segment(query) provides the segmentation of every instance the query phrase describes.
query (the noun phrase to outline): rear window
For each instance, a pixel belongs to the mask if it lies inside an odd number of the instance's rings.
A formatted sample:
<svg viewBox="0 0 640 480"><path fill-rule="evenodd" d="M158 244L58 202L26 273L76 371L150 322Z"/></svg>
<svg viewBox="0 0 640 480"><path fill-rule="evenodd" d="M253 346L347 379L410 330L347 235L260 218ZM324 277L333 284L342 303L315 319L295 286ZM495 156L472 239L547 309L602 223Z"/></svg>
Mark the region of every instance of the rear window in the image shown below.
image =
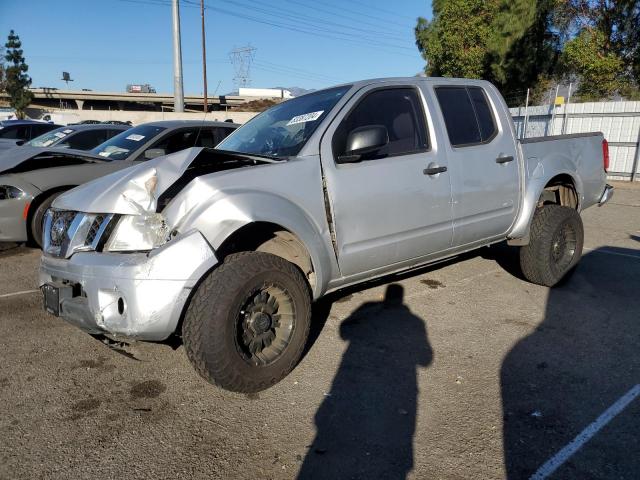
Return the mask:
<svg viewBox="0 0 640 480"><path fill-rule="evenodd" d="M482 88L478 87L464 87L452 86L450 87L436 87L435 91L445 122L448 135L451 145L455 147L468 146L489 142L497 132L497 128L490 105Z"/></svg>

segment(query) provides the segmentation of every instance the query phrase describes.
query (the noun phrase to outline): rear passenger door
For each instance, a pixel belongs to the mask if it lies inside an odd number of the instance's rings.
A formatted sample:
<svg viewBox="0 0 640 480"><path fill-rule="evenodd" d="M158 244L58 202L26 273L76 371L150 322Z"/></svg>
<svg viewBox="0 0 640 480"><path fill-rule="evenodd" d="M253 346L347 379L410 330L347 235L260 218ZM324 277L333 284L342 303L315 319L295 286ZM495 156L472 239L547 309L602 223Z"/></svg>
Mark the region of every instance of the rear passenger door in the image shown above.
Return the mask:
<svg viewBox="0 0 640 480"><path fill-rule="evenodd" d="M421 92L416 86L396 85L381 88L379 85L365 88L349 101L324 134L321 146L321 160L326 181L326 193L331 206L338 261L342 275L349 276L372 270L391 270L397 265L447 249L451 246L452 226L449 177L446 171L446 157L440 157L435 150L429 134L425 103ZM338 157L344 155L347 139L352 132L373 127L385 127L388 135L388 143L378 150L363 155L356 163L338 163ZM440 169L441 173L427 174L431 167Z"/></svg>
<svg viewBox="0 0 640 480"><path fill-rule="evenodd" d="M516 215L519 198L519 174L515 142L510 124L506 123L505 113L499 114L503 106L493 102L491 97L483 87L475 85L436 85L434 89L448 137L446 145L452 189L453 205L453 246L463 246L473 242L503 235L508 231Z"/></svg>

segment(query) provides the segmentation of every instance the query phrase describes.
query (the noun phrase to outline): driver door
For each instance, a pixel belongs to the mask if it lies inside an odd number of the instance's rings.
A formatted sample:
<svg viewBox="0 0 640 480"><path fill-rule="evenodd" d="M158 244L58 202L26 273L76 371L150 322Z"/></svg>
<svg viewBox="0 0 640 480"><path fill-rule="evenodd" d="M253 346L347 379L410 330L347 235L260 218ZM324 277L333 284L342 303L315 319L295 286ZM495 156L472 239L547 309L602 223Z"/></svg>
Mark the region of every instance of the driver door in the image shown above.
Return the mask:
<svg viewBox="0 0 640 480"><path fill-rule="evenodd" d="M362 90L345 106L345 113L338 116L323 137L321 148L321 160L326 181L327 193L332 210L339 267L343 276L349 276L373 270L390 270L450 247L452 240L452 223L451 190L446 157L438 154L429 136L427 106L422 94L416 86L392 85L380 88L379 84ZM388 134L388 143L378 150L363 156L355 163L340 163L338 157L344 155L348 136L353 130L384 126ZM441 173L427 174L440 166Z"/></svg>

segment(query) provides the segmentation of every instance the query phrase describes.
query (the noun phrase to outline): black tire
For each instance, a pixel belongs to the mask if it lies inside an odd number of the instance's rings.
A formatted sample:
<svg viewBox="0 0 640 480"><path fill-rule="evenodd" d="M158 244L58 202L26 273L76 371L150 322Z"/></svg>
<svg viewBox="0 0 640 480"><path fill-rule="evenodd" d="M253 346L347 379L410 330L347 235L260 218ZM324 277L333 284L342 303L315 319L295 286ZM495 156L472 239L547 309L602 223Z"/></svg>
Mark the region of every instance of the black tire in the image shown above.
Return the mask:
<svg viewBox="0 0 640 480"><path fill-rule="evenodd" d="M183 341L188 358L197 372L207 381L224 389L236 392L249 393L261 391L273 385L290 373L300 359L309 334L311 314L311 301L308 283L300 270L293 264L278 256L261 252L243 252L227 256L222 264L207 275L196 289L187 308L182 329Z"/></svg>
<svg viewBox="0 0 640 480"><path fill-rule="evenodd" d="M35 246L41 249L42 247L43 225L45 213L51 206L51 205L56 198L64 192L56 192L45 198L36 208L31 216L29 236L30 236L30 243Z"/></svg>
<svg viewBox="0 0 640 480"><path fill-rule="evenodd" d="M584 233L582 221L578 212L572 208L551 204L537 209L532 222L530 234L530 244L520 248L520 263L523 274L527 280L533 283L550 287L554 286L569 272L573 269L581 258L584 238Z"/></svg>

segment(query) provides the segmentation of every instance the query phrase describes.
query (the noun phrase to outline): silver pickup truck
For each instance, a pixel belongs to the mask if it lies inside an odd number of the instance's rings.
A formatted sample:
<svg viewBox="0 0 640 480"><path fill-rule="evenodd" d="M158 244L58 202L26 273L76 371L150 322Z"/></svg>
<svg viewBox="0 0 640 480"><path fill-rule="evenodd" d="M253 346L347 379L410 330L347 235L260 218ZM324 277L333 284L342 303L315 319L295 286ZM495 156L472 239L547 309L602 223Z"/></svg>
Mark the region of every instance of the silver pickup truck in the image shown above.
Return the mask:
<svg viewBox="0 0 640 480"><path fill-rule="evenodd" d="M277 383L293 369L303 352L311 321L311 302L334 290L506 240L519 246L523 274L534 283L553 287L580 260L583 244L582 209L607 202L613 191L605 182L609 148L601 133L517 140L507 106L496 88L484 81L435 78L393 78L357 82L311 93L272 107L233 133L215 149L191 148L99 179L59 196L46 216L40 279L46 309L89 333L153 341L181 335L189 359L202 378L228 390L256 392Z"/></svg>

